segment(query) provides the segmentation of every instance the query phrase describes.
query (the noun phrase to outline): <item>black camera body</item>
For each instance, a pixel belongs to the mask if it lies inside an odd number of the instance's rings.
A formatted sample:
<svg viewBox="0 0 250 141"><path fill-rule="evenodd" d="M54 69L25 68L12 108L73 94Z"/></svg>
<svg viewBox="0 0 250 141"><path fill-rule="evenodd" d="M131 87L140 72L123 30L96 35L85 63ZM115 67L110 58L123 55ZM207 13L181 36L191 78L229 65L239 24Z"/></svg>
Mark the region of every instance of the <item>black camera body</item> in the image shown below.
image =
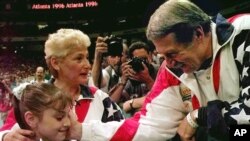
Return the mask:
<svg viewBox="0 0 250 141"><path fill-rule="evenodd" d="M149 65L146 59L144 59L137 57L133 57L129 62L128 64L132 66L132 67L135 72L139 72L143 70L144 70L144 68L142 64L142 61L148 68Z"/></svg>
<svg viewBox="0 0 250 141"><path fill-rule="evenodd" d="M108 48L108 52L103 55L108 56L110 56L108 55L113 56L121 56L123 51L123 49L122 38L114 36L115 35L112 35L108 37L105 41L106 44L107 42Z"/></svg>

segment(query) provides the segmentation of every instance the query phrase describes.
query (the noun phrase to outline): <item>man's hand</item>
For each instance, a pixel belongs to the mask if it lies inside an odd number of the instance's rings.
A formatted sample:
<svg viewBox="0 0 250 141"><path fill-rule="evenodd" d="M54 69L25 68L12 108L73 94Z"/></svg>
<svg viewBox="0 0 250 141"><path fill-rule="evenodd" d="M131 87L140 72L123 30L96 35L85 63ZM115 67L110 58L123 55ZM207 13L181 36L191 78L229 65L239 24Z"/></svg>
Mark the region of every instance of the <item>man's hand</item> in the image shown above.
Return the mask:
<svg viewBox="0 0 250 141"><path fill-rule="evenodd" d="M130 104L131 100L128 100L124 102L123 105L123 109L125 112L129 112L131 109L131 108Z"/></svg>
<svg viewBox="0 0 250 141"><path fill-rule="evenodd" d="M10 132L5 134L3 140L4 141L33 141L37 140L35 138L35 133L33 131L21 129L18 129L14 130Z"/></svg>
<svg viewBox="0 0 250 141"><path fill-rule="evenodd" d="M122 74L121 79L122 82L127 82L128 79L131 74L131 65L128 64L128 62L124 62L121 66L121 70Z"/></svg>
<svg viewBox="0 0 250 141"><path fill-rule="evenodd" d="M194 134L195 136L196 128L194 128L188 123L187 118L187 117L183 119L178 128L177 133L179 134L182 141L195 141Z"/></svg>
<svg viewBox="0 0 250 141"><path fill-rule="evenodd" d="M108 51L108 47L106 43L105 44L106 36L105 38L103 37L98 37L96 41L95 56L96 57L100 57L101 55L102 54L107 52Z"/></svg>
<svg viewBox="0 0 250 141"><path fill-rule="evenodd" d="M151 81L154 81L150 75L149 71L147 66L142 62L142 64L144 68L143 70L137 73L136 74L134 77L135 79L145 83L147 83Z"/></svg>
<svg viewBox="0 0 250 141"><path fill-rule="evenodd" d="M142 62L142 64L144 68L142 71L136 73L135 71L131 71L130 76L130 78L141 82L146 83L147 86L151 89L154 83L154 79L151 77L147 66Z"/></svg>
<svg viewBox="0 0 250 141"><path fill-rule="evenodd" d="M92 67L92 76L94 85L98 87L99 88L101 88L105 86L106 84L105 80L103 79L102 72L102 65L101 65L103 61L103 53L106 53L108 50L107 44L105 42L106 38L102 37L98 37L96 41L96 46L95 50L94 61Z"/></svg>
<svg viewBox="0 0 250 141"><path fill-rule="evenodd" d="M71 122L70 130L69 130L67 139L71 139L80 140L82 136L82 124L77 121L77 117L75 113L71 110L69 113L70 122Z"/></svg>

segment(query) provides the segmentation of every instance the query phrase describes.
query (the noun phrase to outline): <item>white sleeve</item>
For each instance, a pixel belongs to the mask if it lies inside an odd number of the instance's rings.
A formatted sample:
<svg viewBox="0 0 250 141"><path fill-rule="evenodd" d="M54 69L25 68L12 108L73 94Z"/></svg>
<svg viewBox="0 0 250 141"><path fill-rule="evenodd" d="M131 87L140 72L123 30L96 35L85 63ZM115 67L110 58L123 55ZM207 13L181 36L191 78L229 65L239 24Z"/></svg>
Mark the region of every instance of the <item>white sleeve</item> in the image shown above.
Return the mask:
<svg viewBox="0 0 250 141"><path fill-rule="evenodd" d="M110 78L110 76L106 70L104 68L102 71L103 77L105 81L106 86L105 84L105 86L101 88L101 90L107 93L108 91L108 86Z"/></svg>
<svg viewBox="0 0 250 141"><path fill-rule="evenodd" d="M5 134L10 132L16 129L20 129L19 125L16 123L15 124L11 129L12 130L8 130L0 131L0 141L3 141L3 137Z"/></svg>
<svg viewBox="0 0 250 141"><path fill-rule="evenodd" d="M3 141L3 137L5 134L10 132L10 130L3 130L5 131L0 131L0 141Z"/></svg>
<svg viewBox="0 0 250 141"><path fill-rule="evenodd" d="M103 123L100 121L95 120L87 123L82 123L82 136L81 141L109 141L111 138L122 124L124 120L120 122L115 121L104 123Z"/></svg>
<svg viewBox="0 0 250 141"><path fill-rule="evenodd" d="M93 141L91 140L100 141L118 140L123 141L127 140L140 141L150 141L154 140L161 141L165 141L170 139L174 137L177 131L178 126L181 121L186 115L184 106L182 100L181 96L179 94L179 90L178 86L163 90L160 94L153 99L146 102L143 109L131 118L118 122L113 121L113 122L102 123L101 121L93 121L86 123L82 123L82 137L81 141ZM147 100L150 99L150 94Z"/></svg>
<svg viewBox="0 0 250 141"><path fill-rule="evenodd" d="M152 103L147 104L146 107L147 112L146 115L142 115L140 118L139 123L140 121L139 127L137 131L133 140L134 141L161 140L165 141L168 140L172 139L176 134L177 133L177 129L181 121L185 118L186 114L186 113L182 99L180 95L178 95L179 88L176 87L174 91L174 89L170 90L169 89L162 91L162 93L157 97L150 102Z"/></svg>

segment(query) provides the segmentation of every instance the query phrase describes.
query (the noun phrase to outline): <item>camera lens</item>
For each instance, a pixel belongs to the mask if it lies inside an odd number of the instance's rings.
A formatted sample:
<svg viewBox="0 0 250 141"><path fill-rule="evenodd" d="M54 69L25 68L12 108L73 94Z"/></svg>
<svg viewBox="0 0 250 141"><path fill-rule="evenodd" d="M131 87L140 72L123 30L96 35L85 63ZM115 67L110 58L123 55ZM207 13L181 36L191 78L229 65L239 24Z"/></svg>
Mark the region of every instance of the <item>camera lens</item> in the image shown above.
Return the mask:
<svg viewBox="0 0 250 141"><path fill-rule="evenodd" d="M121 56L122 54L123 48L122 43L122 39L118 37L114 36L110 36L105 42L107 43L108 47L108 51L106 55L115 56Z"/></svg>
<svg viewBox="0 0 250 141"><path fill-rule="evenodd" d="M134 71L139 72L143 70L144 70L144 68L142 64L142 62L146 63L145 62L143 59L136 57L135 57L131 59L133 60L129 63L132 67Z"/></svg>

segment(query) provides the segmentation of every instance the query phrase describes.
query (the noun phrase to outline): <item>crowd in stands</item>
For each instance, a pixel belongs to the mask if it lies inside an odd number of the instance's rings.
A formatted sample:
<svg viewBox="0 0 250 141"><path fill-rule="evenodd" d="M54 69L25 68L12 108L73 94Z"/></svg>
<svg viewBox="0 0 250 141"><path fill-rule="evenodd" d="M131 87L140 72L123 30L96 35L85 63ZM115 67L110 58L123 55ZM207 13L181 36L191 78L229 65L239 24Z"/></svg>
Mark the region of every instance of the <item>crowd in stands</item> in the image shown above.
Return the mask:
<svg viewBox="0 0 250 141"><path fill-rule="evenodd" d="M48 70L44 65L45 63L44 56L34 56L26 57L28 56L23 56L14 52L8 51L7 52L1 53L0 56L0 79L6 83L11 90L12 90L19 85L27 82L32 83L36 81L36 76L40 68L40 69L44 69L44 77L45 81L43 82L47 82L50 78L50 74ZM148 58L148 62L153 65L157 70L159 66L159 57L157 57L157 53L153 53L152 49L147 48L146 50L149 56ZM112 56L103 56L101 62L100 67L103 69L107 68L111 66L112 68ZM122 44L125 46L124 50L122 54L121 53L122 57L118 57L118 61L120 58L123 63L128 61L132 59L132 58L128 56L129 47L126 43ZM122 108L123 106L122 105L126 100L124 102L124 98L114 98L117 94L113 95L113 92L108 94L112 97L111 98L116 102L121 104L119 104ZM98 87L98 85L95 85L92 81L93 81L92 76L90 70L89 75L91 81L88 84L91 86L95 86ZM126 110L128 106L124 105L124 111L129 113L131 112L130 110ZM106 92L107 92L114 86L110 87L106 90L102 89ZM117 91L122 94L123 89ZM120 69L122 64L120 63L118 64L121 66L117 67ZM126 98L127 100L131 100L131 98ZM122 97L120 93L118 97ZM134 95L135 93L131 94L127 94L130 95ZM154 76L156 73L158 72L154 72ZM145 95L146 93L142 94ZM128 115L131 116L131 114ZM42 68L40 67L43 66Z"/></svg>
<svg viewBox="0 0 250 141"><path fill-rule="evenodd" d="M6 51L6 52L0 54L0 82L4 84L2 89L10 89L8 90L10 91L4 91L2 90L1 95L1 100L0 104L1 104L3 108L5 102L5 105L11 105L9 104L11 101L11 97L8 95L11 95L13 89L22 83L29 82L33 81L35 78L35 72L36 68L43 59L37 56L33 56L33 58L32 59L28 59L15 53L10 51ZM6 113L9 112L5 110L0 112L1 116L0 121L0 125L1 127L6 117ZM6 109L9 110L10 108Z"/></svg>
<svg viewBox="0 0 250 141"><path fill-rule="evenodd" d="M28 59L14 53L10 52L5 52L7 53L2 53L0 56L0 75L2 80L5 79L12 89L19 84L23 82L27 82L33 80L31 79L34 79L35 72L34 74L36 67L41 64L39 64L43 58L36 58Z"/></svg>

